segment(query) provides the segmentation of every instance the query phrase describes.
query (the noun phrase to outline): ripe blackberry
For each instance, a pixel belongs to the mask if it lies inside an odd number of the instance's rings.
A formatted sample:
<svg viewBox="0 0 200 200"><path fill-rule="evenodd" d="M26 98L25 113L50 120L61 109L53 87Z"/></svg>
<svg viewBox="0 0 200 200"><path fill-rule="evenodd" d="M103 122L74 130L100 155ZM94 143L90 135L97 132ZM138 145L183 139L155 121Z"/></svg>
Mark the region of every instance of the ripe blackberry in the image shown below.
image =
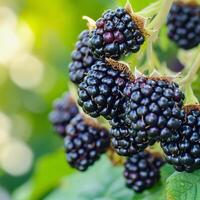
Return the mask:
<svg viewBox="0 0 200 200"><path fill-rule="evenodd" d="M196 4L192 3L175 2L172 7L169 13L167 22L168 32L168 37L173 41L180 47L187 50L187 49L191 49L197 46L200 42L200 6Z"/></svg>
<svg viewBox="0 0 200 200"><path fill-rule="evenodd" d="M146 151L145 152L141 152L130 157L128 159L125 164L124 176L126 180L126 183L127 187L133 190L138 193L140 193L145 190L152 187L153 185L159 181L160 177L160 168L164 163L164 161L160 158L162 157L157 157L150 153Z"/></svg>
<svg viewBox="0 0 200 200"><path fill-rule="evenodd" d="M61 97L57 99L54 103L53 107L53 111L49 114L49 119L50 121L53 125L55 129L55 130L60 136L65 137L66 134L65 131L66 126L70 123L71 119L76 116L79 112L78 108L72 97L70 93L66 93L68 94L65 94Z"/></svg>
<svg viewBox="0 0 200 200"><path fill-rule="evenodd" d="M136 143L139 144L145 148L146 147L153 144L157 141L166 139L172 136L176 129L177 129L181 126L182 122L183 115L182 108L184 98L184 94L180 90L177 84L169 81L165 79L149 78L141 77L136 79L132 82L128 84L124 91L127 98L125 105L126 113L126 123L129 129L129 131L135 138Z"/></svg>
<svg viewBox="0 0 200 200"><path fill-rule="evenodd" d="M143 34L138 27L136 23L131 16L125 9L121 8L117 8L116 10L109 10L104 13L101 18L96 21L96 29L92 31L91 35L90 44L92 51L97 58L102 58L109 57L114 59L118 59L122 56L132 52L134 53L139 51L140 47L144 42L145 39Z"/></svg>
<svg viewBox="0 0 200 200"><path fill-rule="evenodd" d="M105 152L108 148L110 143L109 139L108 132L106 129L99 127L90 120L92 119L87 119L83 116L80 114L77 115L72 119L70 123L66 128L65 146L66 150L66 154L67 160L71 166L81 171L84 171L90 166L97 160L100 158L101 154Z"/></svg>
<svg viewBox="0 0 200 200"><path fill-rule="evenodd" d="M134 154L139 152L140 151L147 147L140 144L137 144L136 140L135 142L135 135L131 132L130 132L123 119L115 118L113 118L110 122L111 127L110 134L111 139L111 143L113 147L119 155L124 156L130 156Z"/></svg>
<svg viewBox="0 0 200 200"><path fill-rule="evenodd" d="M93 56L91 51L88 45L89 45L89 31L86 30L82 32L79 37L79 41L76 44L76 48L73 52L71 56L72 58L72 63L70 63L69 68L69 73L71 81L75 83L75 84L79 84L84 78L88 71L95 62L96 60Z"/></svg>
<svg viewBox="0 0 200 200"><path fill-rule="evenodd" d="M99 61L94 64L82 83L79 85L78 94L79 97L78 100L79 105L83 108L84 112L96 118L97 117L102 116L109 120L113 118L114 116L118 116L122 111L122 104L124 99L122 93L125 86L128 80L128 76L126 73L115 70L109 64Z"/></svg>
<svg viewBox="0 0 200 200"><path fill-rule="evenodd" d="M195 170L196 169L200 169L200 115L200 111L199 107L191 106L193 107L186 107L185 118L185 120L182 126L170 137L165 141L160 143L163 150L166 155L166 160L171 164L172 164L177 171L184 171L191 172ZM189 108L188 112L187 108Z"/></svg>

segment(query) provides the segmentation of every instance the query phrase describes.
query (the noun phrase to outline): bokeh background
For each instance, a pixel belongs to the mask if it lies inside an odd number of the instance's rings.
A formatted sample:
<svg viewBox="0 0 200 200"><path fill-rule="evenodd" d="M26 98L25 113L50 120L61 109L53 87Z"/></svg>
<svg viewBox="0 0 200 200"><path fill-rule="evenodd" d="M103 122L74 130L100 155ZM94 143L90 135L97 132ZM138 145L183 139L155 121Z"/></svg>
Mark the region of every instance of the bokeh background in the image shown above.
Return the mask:
<svg viewBox="0 0 200 200"><path fill-rule="evenodd" d="M65 156L62 151L62 142L54 133L52 128L48 120L48 114L51 109L53 100L58 97L65 91L70 89L68 83L68 65L70 61L70 53L73 49L78 35L82 30L86 28L86 22L80 18L84 15L97 19L105 9L112 8L125 4L125 0L50 0L1 0L0 3L0 200L10 200L12 199L25 200L31 199L36 200L43 199L60 184L60 179L74 172L67 165L65 161ZM136 10L139 10L150 4L153 0L146 0L138 1L136 0L131 2ZM166 47L166 41L163 41L163 46ZM58 200L62 198L52 198ZM64 198L70 200L70 198Z"/></svg>

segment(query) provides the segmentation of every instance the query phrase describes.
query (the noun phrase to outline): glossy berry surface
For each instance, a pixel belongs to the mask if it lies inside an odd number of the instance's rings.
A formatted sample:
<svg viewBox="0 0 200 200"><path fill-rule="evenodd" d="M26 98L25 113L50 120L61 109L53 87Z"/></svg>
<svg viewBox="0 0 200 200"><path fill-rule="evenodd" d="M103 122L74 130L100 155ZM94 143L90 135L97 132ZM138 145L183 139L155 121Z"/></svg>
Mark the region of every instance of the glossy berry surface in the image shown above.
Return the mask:
<svg viewBox="0 0 200 200"><path fill-rule="evenodd" d="M94 55L98 58L103 58L107 57L115 59L119 59L123 55L130 53L135 53L139 51L141 46L144 42L145 38L132 18L125 9L121 8L117 8L116 10L109 10L104 13L101 18L96 21L96 29L92 31L90 39L90 46Z"/></svg>
<svg viewBox="0 0 200 200"><path fill-rule="evenodd" d="M79 97L78 100L79 105L83 108L83 111L93 117L97 117L102 116L109 120L116 116L120 115L122 111L123 107L122 105L124 100L123 95L123 91L126 85L128 78L126 74L122 72L115 70L110 66L102 61L98 61L97 63L93 65L91 69L88 73L83 82L79 85L78 94Z"/></svg>
<svg viewBox="0 0 200 200"><path fill-rule="evenodd" d="M200 111L199 109L195 109L188 112L190 113L185 113L185 119L184 123L179 130L177 130L173 136L168 138L166 141L161 143L161 146L163 150L166 155L166 160L171 164L172 164L177 171L184 171L191 172L195 170L200 168Z"/></svg>
<svg viewBox="0 0 200 200"><path fill-rule="evenodd" d="M139 152L140 148L140 144L138 144L136 143L134 135L131 133L130 132L123 119L115 118L113 118L110 122L111 127L110 134L111 139L111 143L113 147L118 154L122 156L130 156L134 154Z"/></svg>
<svg viewBox="0 0 200 200"><path fill-rule="evenodd" d="M167 24L168 32L168 37L177 44L180 48L186 49L191 49L197 46L200 42L200 6L195 4L189 3L191 4L187 4L180 2L175 2L172 7L168 16Z"/></svg>
<svg viewBox="0 0 200 200"><path fill-rule="evenodd" d="M101 154L105 152L108 148L110 144L109 135L108 137L108 132L106 129L98 127L95 125L91 124L91 118L89 124L81 114L78 114L70 123L66 128L65 147L67 160L70 165L80 171L85 171L90 166L97 160L100 158Z"/></svg>
<svg viewBox="0 0 200 200"><path fill-rule="evenodd" d="M61 97L57 99L54 103L53 107L53 111L50 113L49 118L50 122L53 124L55 130L60 136L65 137L66 133L65 134L65 129L66 127L70 122L79 112L78 108L76 104L72 98L70 93L66 93L68 94L65 94Z"/></svg>
<svg viewBox="0 0 200 200"><path fill-rule="evenodd" d="M146 152L141 152L130 157L128 159L125 164L125 168L124 175L126 182L127 187L133 190L138 193L140 193L147 189L151 188L154 185L159 181L160 177L160 167L164 164L163 160L159 157L156 157L148 152L144 151Z"/></svg>
<svg viewBox="0 0 200 200"><path fill-rule="evenodd" d="M92 54L92 53L88 45L89 39L89 31L85 30L80 34L78 42L76 43L76 47L71 56L72 57L72 61L69 66L69 74L70 78L73 83L78 84L83 80L88 71L95 62L96 60Z"/></svg>
<svg viewBox="0 0 200 200"><path fill-rule="evenodd" d="M123 93L126 95L127 100L125 104L126 114L126 123L129 128L129 132L134 135L135 141L139 144L144 148L155 143L156 141L165 140L169 137L182 125L182 121L184 116L182 109L184 95L181 91L176 83L168 81L164 79L153 79L143 77L135 79L132 83L128 84Z"/></svg>

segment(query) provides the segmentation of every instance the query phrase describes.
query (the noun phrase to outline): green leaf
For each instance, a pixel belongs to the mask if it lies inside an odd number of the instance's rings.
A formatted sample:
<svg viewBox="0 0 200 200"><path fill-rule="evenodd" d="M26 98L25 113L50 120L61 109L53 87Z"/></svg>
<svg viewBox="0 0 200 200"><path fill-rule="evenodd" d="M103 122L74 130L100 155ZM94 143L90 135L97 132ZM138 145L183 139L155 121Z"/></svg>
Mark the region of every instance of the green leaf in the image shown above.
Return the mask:
<svg viewBox="0 0 200 200"><path fill-rule="evenodd" d="M167 179L167 199L172 200L196 200L200 199L200 170L197 171L193 173L191 173L181 172L183 173L176 172Z"/></svg>
<svg viewBox="0 0 200 200"><path fill-rule="evenodd" d="M62 150L60 150L55 153L48 155L45 156L38 160L33 177L29 182L29 184L26 184L17 190L14 195L14 199L18 199L23 200L19 198L22 197L25 190L26 192L28 187L28 192L26 193L26 197L22 198L25 200L29 199L32 200L40 199L60 184L60 180L67 175L71 174L73 172L72 168L68 166L66 162L65 155Z"/></svg>
<svg viewBox="0 0 200 200"><path fill-rule="evenodd" d="M30 196L32 191L32 183L33 182L29 181L28 182L22 185L16 190L14 192L12 196L12 199L15 200L25 200L29 199Z"/></svg>
<svg viewBox="0 0 200 200"><path fill-rule="evenodd" d="M63 149L55 153L44 157L39 160L37 165L33 179L33 188L32 192L31 197L30 199L34 199L32 200L38 199L42 196L49 192L51 190L58 185L59 185L60 181L61 178L72 173L74 171L67 165L66 161L65 156Z"/></svg>
<svg viewBox="0 0 200 200"><path fill-rule="evenodd" d="M125 187L125 182L123 176L123 167L113 167L109 160L105 157L104 157L99 161L92 167L86 172L82 173L78 173L72 176L67 177L59 188L50 194L45 200L56 200L54 199L65 200L67 199L72 200L131 200L133 196L133 192Z"/></svg>

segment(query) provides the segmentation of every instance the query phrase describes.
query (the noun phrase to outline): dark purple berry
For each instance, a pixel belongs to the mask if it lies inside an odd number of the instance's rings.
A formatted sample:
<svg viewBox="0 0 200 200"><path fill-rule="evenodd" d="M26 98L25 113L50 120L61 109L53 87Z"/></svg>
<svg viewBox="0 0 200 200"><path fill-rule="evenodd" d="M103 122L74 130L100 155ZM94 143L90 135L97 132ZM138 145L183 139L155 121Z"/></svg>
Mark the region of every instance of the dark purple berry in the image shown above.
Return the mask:
<svg viewBox="0 0 200 200"><path fill-rule="evenodd" d="M171 164L172 164L177 171L182 171L191 172L197 169L200 169L200 144L199 146L200 136L199 132L200 128L200 111L198 106L190 106L186 107L185 106L185 110L184 114L185 114L183 125L179 128L178 128L174 134L174 135L168 137L167 140L161 142L161 146L163 150L166 155L166 160ZM188 110L189 107L189 111Z"/></svg>
<svg viewBox="0 0 200 200"><path fill-rule="evenodd" d="M65 146L66 152L66 157L69 164L80 171L84 171L88 169L87 168L95 163L105 151L109 148L110 142L107 130L98 126L93 120L88 118L86 119L83 115L79 114L70 122L70 123L66 128Z"/></svg>
<svg viewBox="0 0 200 200"><path fill-rule="evenodd" d="M196 4L192 3L184 3L180 1L181 2L175 2L172 7L169 13L167 22L168 32L168 36L175 44L181 48L186 49L186 50L191 49L197 46L200 42L200 36L199 32L200 22L200 6Z"/></svg>
<svg viewBox="0 0 200 200"><path fill-rule="evenodd" d="M76 104L71 96L71 94L67 93L69 94L65 94L60 98L55 101L53 106L53 110L49 115L49 119L50 121L53 125L55 130L60 136L64 137L66 136L65 129L66 127L75 116L79 113L78 108Z"/></svg>
<svg viewBox="0 0 200 200"><path fill-rule="evenodd" d="M72 82L76 84L79 84L83 79L91 67L96 61L89 47L89 31L86 30L82 32L79 37L79 41L76 43L76 47L72 54L72 61L69 66L69 75Z"/></svg>
<svg viewBox="0 0 200 200"><path fill-rule="evenodd" d="M165 79L153 79L142 77L136 79L132 82L127 84L127 86L124 91L126 98L124 106L125 111L126 115L126 125L130 132L134 132L134 137L136 141L139 141L144 148L155 143L156 141L165 140L177 130L182 124L183 117L184 117L182 109L184 97L184 94L180 90L177 84L169 81Z"/></svg>
<svg viewBox="0 0 200 200"><path fill-rule="evenodd" d="M125 164L124 176L125 178L127 187L133 190L137 193L140 193L154 186L160 179L160 167L163 166L164 162L161 157L156 156L146 151L145 152L141 152L130 157L128 159Z"/></svg>
<svg viewBox="0 0 200 200"><path fill-rule="evenodd" d="M88 73L83 82L79 85L78 94L79 97L78 100L79 105L83 108L83 111L93 117L97 117L102 116L109 120L116 116L118 116L122 113L124 100L123 95L123 91L128 81L128 75L122 72L115 70L108 64L102 61L98 61L97 63L93 65L91 69Z"/></svg>
<svg viewBox="0 0 200 200"><path fill-rule="evenodd" d="M104 59L105 57L109 58L118 59L122 56L139 51L140 47L144 42L145 39L143 34L138 27L132 18L125 9L121 8L117 8L115 11L109 10L104 13L101 18L96 21L96 29L92 31L90 39L90 46L95 57L99 59Z"/></svg>

